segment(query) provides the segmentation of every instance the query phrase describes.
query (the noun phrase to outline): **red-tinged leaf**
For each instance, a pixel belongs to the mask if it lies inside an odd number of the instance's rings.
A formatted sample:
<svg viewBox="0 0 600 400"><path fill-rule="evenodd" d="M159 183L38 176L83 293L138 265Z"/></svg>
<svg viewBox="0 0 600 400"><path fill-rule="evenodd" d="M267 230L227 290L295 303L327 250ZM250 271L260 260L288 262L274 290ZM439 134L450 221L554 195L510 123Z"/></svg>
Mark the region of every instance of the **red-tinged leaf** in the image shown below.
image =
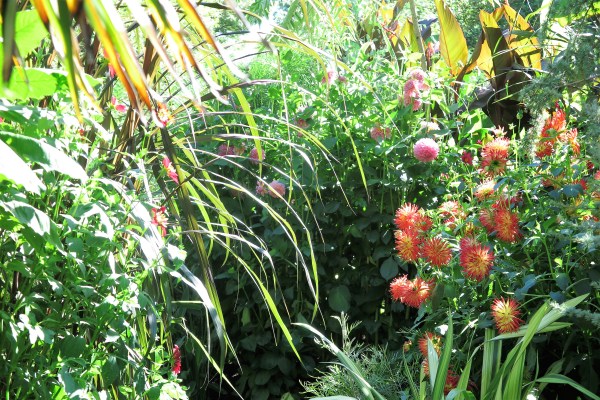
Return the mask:
<svg viewBox="0 0 600 400"><path fill-rule="evenodd" d="M452 74L456 76L467 63L468 53L467 43L461 27L453 14L445 4L443 0L435 0L440 26L440 52L444 60L449 67Z"/></svg>
<svg viewBox="0 0 600 400"><path fill-rule="evenodd" d="M541 70L541 50L538 39L534 35L534 30L526 20L515 10L507 4L503 5L504 15L509 24L509 46L517 52L523 62L523 66Z"/></svg>
<svg viewBox="0 0 600 400"><path fill-rule="evenodd" d="M493 14L488 13L482 10L480 13L480 19L485 37L487 43L491 52L492 56L493 71L491 83L495 90L504 87L506 80L506 75L510 70L514 60L514 53L510 48L503 35L502 30L499 26Z"/></svg>

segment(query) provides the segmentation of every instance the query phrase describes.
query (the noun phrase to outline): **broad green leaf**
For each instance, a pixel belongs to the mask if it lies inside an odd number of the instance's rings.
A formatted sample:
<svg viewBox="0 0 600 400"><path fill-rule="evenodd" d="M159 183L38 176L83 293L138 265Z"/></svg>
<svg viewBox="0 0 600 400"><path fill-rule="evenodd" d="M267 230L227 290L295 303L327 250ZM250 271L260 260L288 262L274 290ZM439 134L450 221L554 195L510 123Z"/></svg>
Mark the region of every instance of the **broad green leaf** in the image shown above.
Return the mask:
<svg viewBox="0 0 600 400"><path fill-rule="evenodd" d="M493 71L491 82L494 89L498 90L504 87L506 80L506 74L513 65L513 52L510 48L504 37L502 30L499 26L495 15L480 10L480 19L487 44L491 52L492 57Z"/></svg>
<svg viewBox="0 0 600 400"><path fill-rule="evenodd" d="M21 11L16 13L15 36L15 40L21 56L25 57L35 49L39 47L43 39L49 36L48 32L42 22L36 10L28 10L26 11Z"/></svg>
<svg viewBox="0 0 600 400"><path fill-rule="evenodd" d="M7 144L20 156L30 161L38 163L50 170L64 174L72 178L86 181L88 177L86 173L78 163L64 153L39 138L34 138L9 132L0 131L0 138Z"/></svg>
<svg viewBox="0 0 600 400"><path fill-rule="evenodd" d="M45 190L45 186L31 169L7 144L0 140L0 157L2 161L0 164L0 181L3 177L11 181L18 185L22 185L26 190L40 195L41 190Z"/></svg>
<svg viewBox="0 0 600 400"><path fill-rule="evenodd" d="M45 213L25 203L17 201L11 201L9 202L0 203L0 205L13 215L18 221L53 245L58 248L62 248L57 226L55 224Z"/></svg>
<svg viewBox="0 0 600 400"><path fill-rule="evenodd" d="M399 271L398 265L392 256L385 261L382 264L380 268L380 273L381 275L386 281L391 279L397 275Z"/></svg>
<svg viewBox="0 0 600 400"><path fill-rule="evenodd" d="M17 67L14 68L9 82L7 88L0 89L2 96L8 99L13 100L41 99L45 97L53 95L57 90L57 78L52 74L52 70L41 69L37 68L23 68Z"/></svg>
<svg viewBox="0 0 600 400"><path fill-rule="evenodd" d="M445 5L444 0L435 0L440 26L440 35L439 39L440 45L440 52L444 60L449 67L452 74L457 75L460 71L462 67L466 65L468 56L468 47L462 29L457 20L449 8Z"/></svg>
<svg viewBox="0 0 600 400"><path fill-rule="evenodd" d="M351 299L351 295L348 287L342 285L334 288L330 292L328 298L328 302L330 306L334 311L339 312L348 312L351 305L350 301Z"/></svg>

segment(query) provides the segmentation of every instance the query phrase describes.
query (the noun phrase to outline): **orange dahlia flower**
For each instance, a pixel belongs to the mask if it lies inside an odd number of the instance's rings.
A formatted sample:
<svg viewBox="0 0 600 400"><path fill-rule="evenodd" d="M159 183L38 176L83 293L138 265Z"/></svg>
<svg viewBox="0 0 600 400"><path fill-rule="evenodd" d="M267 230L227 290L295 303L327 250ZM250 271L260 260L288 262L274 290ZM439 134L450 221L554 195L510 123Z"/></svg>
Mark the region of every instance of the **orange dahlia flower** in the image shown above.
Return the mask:
<svg viewBox="0 0 600 400"><path fill-rule="evenodd" d="M446 265L451 261L452 255L448 242L443 239L439 237L435 237L431 238L428 238L423 242L421 250L422 257L427 261L434 267L441 267Z"/></svg>
<svg viewBox="0 0 600 400"><path fill-rule="evenodd" d="M523 322L519 317L520 311L518 310L519 304L516 300L500 298L493 301L491 308L492 312L492 316L495 322L497 328L500 333L515 332Z"/></svg>
<svg viewBox="0 0 600 400"><path fill-rule="evenodd" d="M463 238L460 243L460 249L459 264L461 265L463 272L467 277L480 281L490 273L494 259L494 255L489 246L482 245L473 238Z"/></svg>
<svg viewBox="0 0 600 400"><path fill-rule="evenodd" d="M417 261L420 255L421 251L420 246L422 241L414 230L410 230L406 231L397 230L394 234L395 238L395 247L398 252L399 257L403 260L409 262L413 262Z"/></svg>

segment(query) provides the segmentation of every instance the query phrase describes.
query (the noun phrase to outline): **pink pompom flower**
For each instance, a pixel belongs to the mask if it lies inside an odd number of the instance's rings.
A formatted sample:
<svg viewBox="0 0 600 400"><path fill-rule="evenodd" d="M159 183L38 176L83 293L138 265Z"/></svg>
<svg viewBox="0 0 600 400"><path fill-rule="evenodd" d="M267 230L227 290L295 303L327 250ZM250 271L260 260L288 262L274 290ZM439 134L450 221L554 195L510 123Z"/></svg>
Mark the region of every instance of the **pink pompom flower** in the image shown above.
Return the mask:
<svg viewBox="0 0 600 400"><path fill-rule="evenodd" d="M271 197L276 198L281 197L282 199L285 195L286 191L286 186L282 183L276 180L273 180L269 185L270 189L268 193Z"/></svg>
<svg viewBox="0 0 600 400"><path fill-rule="evenodd" d="M264 159L265 154L264 149L260 149L262 150L260 156L257 148L253 148L250 152L249 157L251 163L255 165L261 163Z"/></svg>
<svg viewBox="0 0 600 400"><path fill-rule="evenodd" d="M428 138L424 138L417 141L413 148L414 155L419 161L424 162L430 162L436 159L439 153L439 147L437 143L432 139Z"/></svg>

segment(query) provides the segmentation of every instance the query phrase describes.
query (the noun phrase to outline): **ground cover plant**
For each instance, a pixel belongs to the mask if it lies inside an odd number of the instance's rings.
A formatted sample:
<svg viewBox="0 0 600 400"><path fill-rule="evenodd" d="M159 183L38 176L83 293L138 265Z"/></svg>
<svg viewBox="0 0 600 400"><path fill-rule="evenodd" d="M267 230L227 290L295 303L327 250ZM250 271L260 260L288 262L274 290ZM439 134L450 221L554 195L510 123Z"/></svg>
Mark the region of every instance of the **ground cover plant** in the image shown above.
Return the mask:
<svg viewBox="0 0 600 400"><path fill-rule="evenodd" d="M299 398L333 396L360 398L598 398L598 276L600 224L600 160L597 82L598 9L594 2L491 2L475 7L472 2L293 2L203 3L161 0L144 2L16 2L2 8L2 98L0 102L0 226L2 236L0 258L0 392L7 398Z"/></svg>

